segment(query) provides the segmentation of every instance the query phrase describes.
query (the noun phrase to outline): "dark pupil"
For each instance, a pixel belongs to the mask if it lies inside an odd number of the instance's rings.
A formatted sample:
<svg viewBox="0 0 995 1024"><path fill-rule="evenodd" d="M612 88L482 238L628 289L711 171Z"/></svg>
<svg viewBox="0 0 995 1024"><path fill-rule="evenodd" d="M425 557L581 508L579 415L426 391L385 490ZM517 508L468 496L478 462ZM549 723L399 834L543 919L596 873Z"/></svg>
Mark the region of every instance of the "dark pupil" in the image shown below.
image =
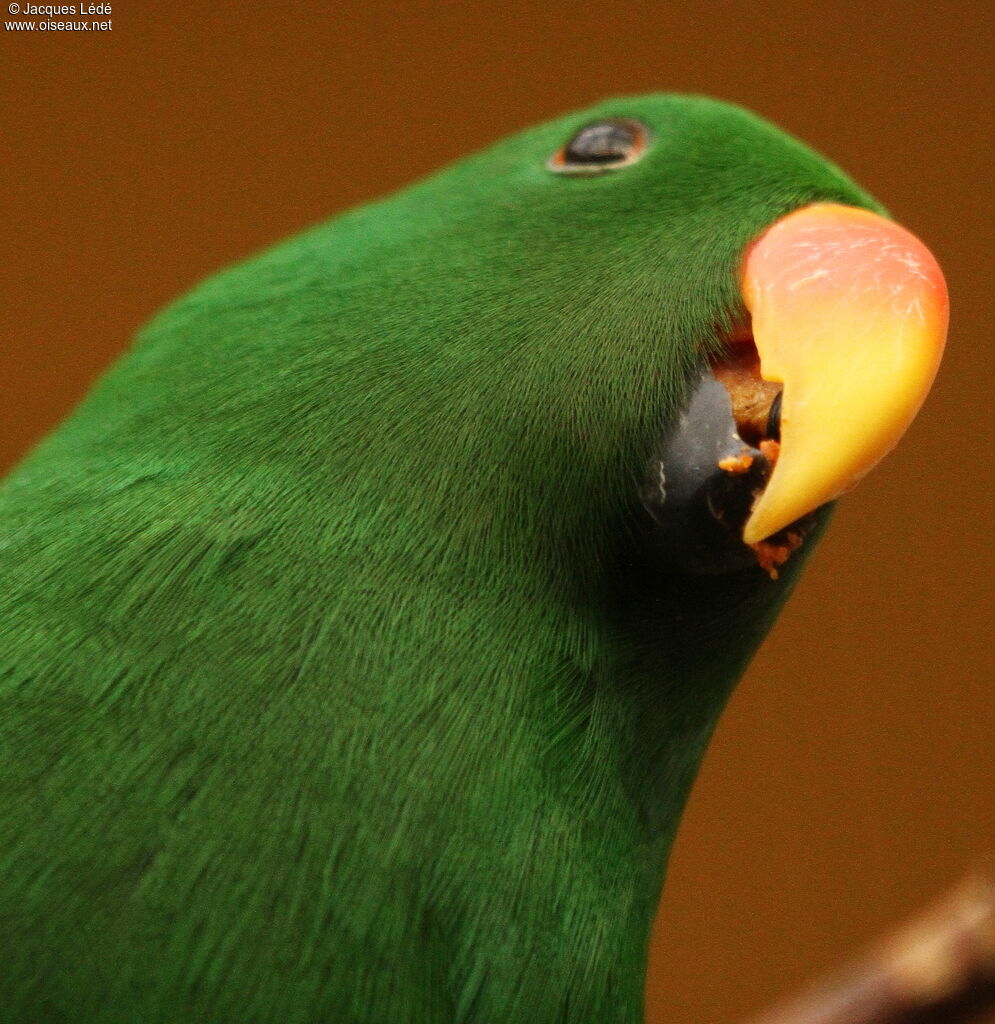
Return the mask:
<svg viewBox="0 0 995 1024"><path fill-rule="evenodd" d="M605 122L590 125L580 130L569 142L564 155L566 161L576 163L607 163L624 159L628 156L636 141L633 129L627 125L617 122Z"/></svg>

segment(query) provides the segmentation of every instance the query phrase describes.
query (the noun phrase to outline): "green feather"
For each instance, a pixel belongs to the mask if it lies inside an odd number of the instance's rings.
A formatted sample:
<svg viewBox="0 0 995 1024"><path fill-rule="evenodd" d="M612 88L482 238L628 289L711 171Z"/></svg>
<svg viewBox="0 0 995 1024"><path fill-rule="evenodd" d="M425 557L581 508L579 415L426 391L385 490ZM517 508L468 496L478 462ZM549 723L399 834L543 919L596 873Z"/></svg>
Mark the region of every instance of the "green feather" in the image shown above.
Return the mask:
<svg viewBox="0 0 995 1024"><path fill-rule="evenodd" d="M209 281L159 315L77 411L14 472L0 492L0 950L0 1020L115 1024L385 1022L632 1022L640 1019L647 943L669 847L691 782L723 702L792 586L801 558L775 584L758 569L697 579L660 572L642 549L635 517L646 460L722 327L741 314L735 273L745 245L780 215L815 200L875 205L833 166L754 116L704 98L653 96L612 101L517 135L381 202L351 211ZM553 175L545 160L587 121L618 114L642 119L653 141L640 163L596 178Z"/></svg>

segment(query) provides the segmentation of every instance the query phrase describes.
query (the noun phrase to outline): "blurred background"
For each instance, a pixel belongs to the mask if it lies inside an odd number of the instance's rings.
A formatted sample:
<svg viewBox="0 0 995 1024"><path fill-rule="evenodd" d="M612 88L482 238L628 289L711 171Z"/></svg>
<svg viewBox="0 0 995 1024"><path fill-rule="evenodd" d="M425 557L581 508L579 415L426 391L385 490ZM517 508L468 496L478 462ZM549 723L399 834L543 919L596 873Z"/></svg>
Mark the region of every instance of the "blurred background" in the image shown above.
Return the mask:
<svg viewBox="0 0 995 1024"><path fill-rule="evenodd" d="M991 141L993 22L988 5L847 4L785 5L779 10L747 0L700 5L662 0L425 3L419 2L217 4L112 0L112 30L100 33L0 32L5 182L0 194L2 296L0 468L6 469L63 416L154 310L212 272L351 204L373 198L510 132L609 95L659 90L703 92L749 106L830 156L930 245L946 272L953 300L949 351L933 394L901 447L844 504L792 601L744 680L718 730L678 838L660 911L647 995L650 1024L728 1023L786 993L921 905L995 848L995 682L992 677L992 518L995 354L990 319L993 243Z"/></svg>

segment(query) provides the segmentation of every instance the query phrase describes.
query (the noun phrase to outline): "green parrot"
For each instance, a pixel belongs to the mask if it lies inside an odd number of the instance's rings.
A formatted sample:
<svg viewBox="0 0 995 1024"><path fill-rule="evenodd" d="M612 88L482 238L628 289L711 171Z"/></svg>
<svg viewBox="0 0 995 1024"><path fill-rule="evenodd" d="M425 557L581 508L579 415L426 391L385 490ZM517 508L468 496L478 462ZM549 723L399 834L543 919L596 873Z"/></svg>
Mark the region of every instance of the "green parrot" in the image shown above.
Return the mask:
<svg viewBox="0 0 995 1024"><path fill-rule="evenodd" d="M11 474L0 492L0 1021L103 1024L464 1024L641 1021L649 933L675 828L719 712L794 584L837 498L894 444L924 398L943 348L947 300L933 257L834 166L752 114L708 98L654 95L607 102L521 133L376 203L350 211L205 282L154 319L78 409Z"/></svg>

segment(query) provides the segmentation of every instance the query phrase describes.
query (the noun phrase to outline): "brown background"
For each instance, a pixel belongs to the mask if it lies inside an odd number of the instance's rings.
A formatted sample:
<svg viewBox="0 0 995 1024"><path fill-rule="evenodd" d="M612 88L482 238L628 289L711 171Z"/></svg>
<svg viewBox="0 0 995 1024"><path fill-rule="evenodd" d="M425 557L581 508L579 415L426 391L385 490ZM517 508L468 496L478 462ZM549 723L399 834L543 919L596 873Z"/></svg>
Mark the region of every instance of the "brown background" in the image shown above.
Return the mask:
<svg viewBox="0 0 995 1024"><path fill-rule="evenodd" d="M676 847L660 917L648 997L650 1022L727 1023L781 994L930 897L995 845L995 692L991 670L993 437L991 110L992 25L987 3L918 9L905 3L863 4L859 15L832 1L771 11L754 0L717 3L552 0L504 2L341 4L255 2L239 4L113 0L113 31L97 35L0 32L4 171L0 216L4 308L0 461L6 467L61 417L154 309L214 270L357 201L376 196L511 131L608 95L662 89L710 93L754 108L830 155L930 244L947 273L954 305L950 349L934 393L901 448L847 501L793 601L744 681L718 731Z"/></svg>

